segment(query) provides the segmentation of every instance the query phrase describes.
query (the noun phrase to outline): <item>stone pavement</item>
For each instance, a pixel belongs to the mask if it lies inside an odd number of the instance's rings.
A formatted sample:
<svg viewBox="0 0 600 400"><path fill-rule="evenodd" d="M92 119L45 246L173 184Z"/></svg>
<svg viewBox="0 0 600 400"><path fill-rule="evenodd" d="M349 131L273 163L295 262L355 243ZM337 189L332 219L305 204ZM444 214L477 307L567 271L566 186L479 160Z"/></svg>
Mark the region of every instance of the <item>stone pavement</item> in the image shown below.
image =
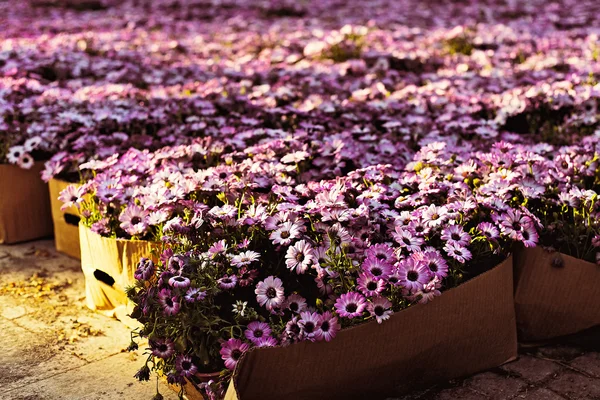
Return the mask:
<svg viewBox="0 0 600 400"><path fill-rule="evenodd" d="M88 310L84 304L84 281L79 261L56 253L52 241L46 240L11 246L0 246L0 400L111 400L115 399L150 400L156 392L156 381L139 383L133 377L143 360L143 348L133 354L125 351L129 341L129 330L119 322ZM520 357L516 362L464 379L448 382L402 397L403 400L426 400L467 399L502 400L506 399L551 400L600 400L600 328L543 347L522 349ZM178 397L161 382L157 382L165 400L174 400Z"/></svg>

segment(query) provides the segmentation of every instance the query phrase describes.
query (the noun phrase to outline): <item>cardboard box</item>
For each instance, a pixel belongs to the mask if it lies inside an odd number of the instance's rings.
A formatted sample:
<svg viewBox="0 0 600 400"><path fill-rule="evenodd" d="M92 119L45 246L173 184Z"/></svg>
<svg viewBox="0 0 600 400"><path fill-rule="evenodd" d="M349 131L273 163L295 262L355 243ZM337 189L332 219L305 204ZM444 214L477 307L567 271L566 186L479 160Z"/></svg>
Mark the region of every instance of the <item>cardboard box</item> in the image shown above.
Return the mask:
<svg viewBox="0 0 600 400"><path fill-rule="evenodd" d="M81 263L85 279L86 293L86 304L88 308L98 311L108 316L117 318L131 328L139 326L138 322L128 317L133 309L133 305L127 298L125 291L127 287L135 283L134 273L141 257L150 257L157 247L156 243L145 241L136 241L103 237L93 232L88 228L80 224L78 228L80 237L81 249Z"/></svg>
<svg viewBox="0 0 600 400"><path fill-rule="evenodd" d="M0 244L10 244L48 237L52 237L52 223L47 184L41 180L40 173L43 168L43 162L37 162L31 169L26 170L13 165L0 164Z"/></svg>
<svg viewBox="0 0 600 400"><path fill-rule="evenodd" d="M51 179L48 184L49 188L52 213L52 218L54 225L55 244L57 251L78 259L80 259L80 251L79 227L80 216L79 211L74 205L63 211L61 208L63 204L58 198L61 191L72 183L56 179Z"/></svg>
<svg viewBox="0 0 600 400"><path fill-rule="evenodd" d="M252 349L239 360L225 398L229 400L260 400L281 399L292 400L325 399L366 399L398 396L420 386L468 375L514 360L517 355L517 342L513 295L512 257L494 268L446 292L428 304L416 305L395 314L381 325L372 322L342 331L330 342L303 342L284 347Z"/></svg>
<svg viewBox="0 0 600 400"><path fill-rule="evenodd" d="M515 255L515 304L519 341L526 342L539 342L558 337L576 333L600 324L600 266L557 252L548 252L539 247L519 250Z"/></svg>

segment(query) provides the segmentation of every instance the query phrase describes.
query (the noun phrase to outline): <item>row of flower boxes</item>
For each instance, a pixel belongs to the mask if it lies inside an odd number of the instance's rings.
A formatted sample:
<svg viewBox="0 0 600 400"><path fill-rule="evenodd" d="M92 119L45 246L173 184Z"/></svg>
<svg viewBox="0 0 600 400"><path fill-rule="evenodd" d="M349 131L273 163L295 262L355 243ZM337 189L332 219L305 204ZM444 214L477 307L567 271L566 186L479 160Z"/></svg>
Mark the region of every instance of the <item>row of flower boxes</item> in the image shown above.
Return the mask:
<svg viewBox="0 0 600 400"><path fill-rule="evenodd" d="M538 342L580 331L600 324L600 269L597 265L555 252L547 252L540 248L520 250L512 257L485 273L445 293L435 301L425 305L416 305L396 314L384 324L369 323L343 331L330 343L314 343L304 342L285 347L253 349L243 356L237 366L226 399L280 398L303 399L326 396L330 398L360 398L410 389L416 385L463 376L507 362L516 357L517 339L524 342ZM156 246L149 242L104 238L79 225L75 210L61 211L57 195L67 184L52 180L50 187L55 236L58 250L81 258L86 282L86 299L88 307L118 318L128 324L135 325L135 321L127 317L129 311L125 288L134 281L133 274L140 256L148 256ZM50 235L52 226L46 185L39 180L39 169L27 171L14 167L0 166L0 243L10 243L29 240ZM192 399L198 382L189 382L185 389Z"/></svg>

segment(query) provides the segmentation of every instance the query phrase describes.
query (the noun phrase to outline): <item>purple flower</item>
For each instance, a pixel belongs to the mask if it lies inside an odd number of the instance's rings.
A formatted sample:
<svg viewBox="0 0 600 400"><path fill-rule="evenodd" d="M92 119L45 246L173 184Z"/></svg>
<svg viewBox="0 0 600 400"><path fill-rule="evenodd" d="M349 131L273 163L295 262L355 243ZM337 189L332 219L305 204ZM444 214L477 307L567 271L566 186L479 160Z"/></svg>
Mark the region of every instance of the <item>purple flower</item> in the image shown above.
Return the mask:
<svg viewBox="0 0 600 400"><path fill-rule="evenodd" d="M369 255L364 261L361 267L363 271L367 272L372 276L377 279L387 279L392 271L392 265L386 260L380 258L376 256Z"/></svg>
<svg viewBox="0 0 600 400"><path fill-rule="evenodd" d="M258 283L255 290L255 294L257 295L257 300L260 305L265 307L271 311L275 308L280 307L285 298L283 285L280 279L269 275L265 280Z"/></svg>
<svg viewBox="0 0 600 400"><path fill-rule="evenodd" d="M84 190L83 186L70 185L60 192L59 200L64 203L61 207L63 211L70 207L75 206L78 208L83 201L83 197Z"/></svg>
<svg viewBox="0 0 600 400"><path fill-rule="evenodd" d="M385 288L386 284L384 280L375 278L375 277L368 273L361 273L358 278L357 283L357 287L360 292L367 297L378 296Z"/></svg>
<svg viewBox="0 0 600 400"><path fill-rule="evenodd" d="M256 347L272 347L277 346L278 343L276 339L270 336L263 336L254 343Z"/></svg>
<svg viewBox="0 0 600 400"><path fill-rule="evenodd" d="M261 338L266 337L271 335L271 329L268 323L258 321L254 321L249 323L245 332L245 337L249 340L256 344Z"/></svg>
<svg viewBox="0 0 600 400"><path fill-rule="evenodd" d="M343 293L336 301L335 304L336 311L341 317L352 318L361 316L367 305L365 298L359 293L355 292Z"/></svg>
<svg viewBox="0 0 600 400"><path fill-rule="evenodd" d="M472 258L472 255L468 249L459 245L451 243L446 243L444 249L448 255L461 263L464 263Z"/></svg>
<svg viewBox="0 0 600 400"><path fill-rule="evenodd" d="M499 238L499 231L492 223L488 222L480 222L477 227L480 232L490 240L495 240Z"/></svg>
<svg viewBox="0 0 600 400"><path fill-rule="evenodd" d="M396 227L395 232L392 233L392 235L397 242L399 243L400 247L406 248L410 252L415 252L420 250L424 242L422 238L416 236L407 230L401 227Z"/></svg>
<svg viewBox="0 0 600 400"><path fill-rule="evenodd" d="M239 268L245 266L249 265L253 262L257 261L260 257L260 254L256 252L248 250L232 257L231 264Z"/></svg>
<svg viewBox="0 0 600 400"><path fill-rule="evenodd" d="M423 253L423 257L422 259L426 264L431 272L436 276L442 279L448 275L448 266L446 260L442 256L437 250L428 250Z"/></svg>
<svg viewBox="0 0 600 400"><path fill-rule="evenodd" d="M152 355L160 358L167 359L174 355L175 351L175 344L169 339L162 338L150 340L150 344Z"/></svg>
<svg viewBox="0 0 600 400"><path fill-rule="evenodd" d="M470 242L471 239L470 235L463 230L462 226L458 225L450 225L443 229L442 232L441 239L447 242L447 243L451 243L460 246L467 246Z"/></svg>
<svg viewBox="0 0 600 400"><path fill-rule="evenodd" d="M198 301L202 301L206 296L206 292L201 290L197 288L189 288L186 293L184 297L185 301L189 303L193 303Z"/></svg>
<svg viewBox="0 0 600 400"><path fill-rule="evenodd" d="M143 280L145 281L150 279L154 274L155 270L155 266L153 261L147 258L142 257L134 273L134 278L138 280Z"/></svg>
<svg viewBox="0 0 600 400"><path fill-rule="evenodd" d="M140 207L135 205L130 205L123 211L119 217L119 221L121 222L120 227L131 236L141 236L147 232L148 226L146 219L148 214Z"/></svg>
<svg viewBox="0 0 600 400"><path fill-rule="evenodd" d="M162 289L158 295L158 301L163 309L164 314L169 316L176 315L179 311L181 306L176 296L172 296L172 293L167 289Z"/></svg>
<svg viewBox="0 0 600 400"><path fill-rule="evenodd" d="M288 296L284 304L284 307L288 309L294 313L299 313L305 310L307 305L306 303L306 299L296 294L291 294L293 295Z"/></svg>
<svg viewBox="0 0 600 400"><path fill-rule="evenodd" d="M226 290L232 289L236 286L237 282L237 277L234 275L224 275L223 277L217 280L218 283L220 288Z"/></svg>
<svg viewBox="0 0 600 400"><path fill-rule="evenodd" d="M320 322L320 318L318 313L313 313L309 311L304 311L300 313L300 318L298 324L302 331L303 338L307 340L314 341L318 341L323 339L323 334L319 327Z"/></svg>
<svg viewBox="0 0 600 400"><path fill-rule="evenodd" d="M390 308L391 308L392 304L387 298L383 297L376 297L368 304L367 308L369 312L377 321L380 325L384 321L390 318L393 312Z"/></svg>
<svg viewBox="0 0 600 400"><path fill-rule="evenodd" d="M341 327L336 316L330 312L326 310L320 317L319 326L323 339L328 342L332 340L336 336L337 332L341 329Z"/></svg>
<svg viewBox="0 0 600 400"><path fill-rule="evenodd" d="M287 268L291 270L295 270L297 274L302 274L306 272L310 265L316 261L313 248L304 240L300 240L292 246L288 248L286 255L286 264Z"/></svg>
<svg viewBox="0 0 600 400"><path fill-rule="evenodd" d="M177 358L175 363L177 372L182 376L189 378L195 375L198 370L196 366L192 363L192 358L189 356L180 355Z"/></svg>
<svg viewBox="0 0 600 400"><path fill-rule="evenodd" d="M410 257L397 264L400 285L410 292L415 292L421 289L431 278L432 274L427 265L422 260L416 260L412 257Z"/></svg>
<svg viewBox="0 0 600 400"><path fill-rule="evenodd" d="M183 289L184 289L190 286L190 280L186 277L177 275L169 279L169 285L176 288Z"/></svg>
<svg viewBox="0 0 600 400"><path fill-rule="evenodd" d="M250 347L247 343L243 343L241 340L232 338L227 341L222 343L220 352L221 356L225 363L225 367L230 370L234 370L237 363L242 354L247 351Z"/></svg>

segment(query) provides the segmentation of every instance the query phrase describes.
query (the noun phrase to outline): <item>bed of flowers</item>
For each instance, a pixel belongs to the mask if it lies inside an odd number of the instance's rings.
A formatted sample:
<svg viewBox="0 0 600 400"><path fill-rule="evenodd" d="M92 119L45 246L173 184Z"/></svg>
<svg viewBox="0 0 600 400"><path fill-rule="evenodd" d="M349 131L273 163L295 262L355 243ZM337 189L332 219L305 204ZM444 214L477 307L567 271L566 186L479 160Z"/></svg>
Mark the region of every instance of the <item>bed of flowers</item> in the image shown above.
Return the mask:
<svg viewBox="0 0 600 400"><path fill-rule="evenodd" d="M240 355L253 347L285 345L300 341L331 341L339 330L370 321L384 322L392 313L428 301L504 260L515 248L542 246L591 262L599 262L600 75L599 6L595 1L523 2L474 1L462 4L417 1L319 2L186 1L34 0L0 7L0 83L0 164L15 164L28 170L37 161L45 162L43 180L55 178L75 183L60 194L64 204L78 207L84 226L103 237L164 243L160 254L142 259L135 273L136 283L127 293L136 306L133 316L145 326L134 335L149 339L148 360L136 376L144 381L154 369L176 384L205 372L219 372L201 386L207 396L219 399Z"/></svg>

